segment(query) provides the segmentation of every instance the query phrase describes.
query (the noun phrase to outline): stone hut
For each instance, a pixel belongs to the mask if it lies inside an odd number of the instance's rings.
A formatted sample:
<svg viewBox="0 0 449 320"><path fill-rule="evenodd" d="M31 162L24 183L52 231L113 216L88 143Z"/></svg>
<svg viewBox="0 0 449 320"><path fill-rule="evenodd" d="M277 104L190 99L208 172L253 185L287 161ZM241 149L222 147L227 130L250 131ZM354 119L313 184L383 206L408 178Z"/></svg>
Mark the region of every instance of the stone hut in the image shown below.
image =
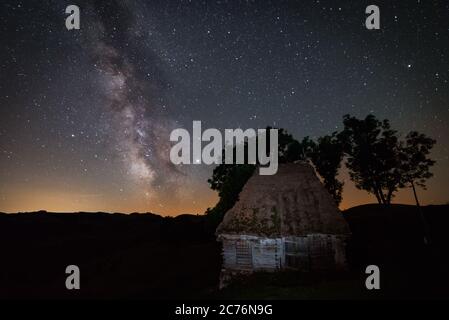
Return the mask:
<svg viewBox="0 0 449 320"><path fill-rule="evenodd" d="M239 201L225 215L223 220L216 230L217 237L222 243L223 266L222 270L221 283L236 273L250 273L254 271L276 271L284 269L292 269L308 271L319 270L332 270L344 268L346 263L345 254L345 243L350 233L348 226L333 199L318 178L312 166L306 163L281 164L276 175L259 175L257 170L244 187L239 196Z"/></svg>

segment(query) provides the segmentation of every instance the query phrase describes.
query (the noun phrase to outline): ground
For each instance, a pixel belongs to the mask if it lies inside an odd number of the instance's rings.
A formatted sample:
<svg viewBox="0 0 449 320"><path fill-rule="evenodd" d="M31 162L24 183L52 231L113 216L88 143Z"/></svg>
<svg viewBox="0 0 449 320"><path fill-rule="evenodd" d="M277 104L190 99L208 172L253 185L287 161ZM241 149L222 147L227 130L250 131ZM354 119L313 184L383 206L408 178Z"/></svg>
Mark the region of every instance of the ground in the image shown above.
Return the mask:
<svg viewBox="0 0 449 320"><path fill-rule="evenodd" d="M431 244L425 245L423 239L423 223L416 206L395 205L389 208L378 205L366 205L352 208L342 212L352 230L352 237L347 247L349 267L346 272L335 274L315 274L296 272L273 274L256 274L247 278L239 279L222 291L217 290L221 262L220 246L208 231L207 224L203 216L184 215L173 218L165 218L152 214L135 214L131 215L96 213L78 213L62 214L40 212L36 213L0 214L0 246L1 250L0 279L0 298L151 298L160 299L187 298L192 299L203 298L318 299L425 298L449 298L449 242L446 231L449 224L449 205L423 207L424 216L429 226ZM69 291L65 289L65 267L70 264L79 265L81 272L81 291ZM365 269L368 264L377 264L381 271L381 291L368 291L365 287Z"/></svg>

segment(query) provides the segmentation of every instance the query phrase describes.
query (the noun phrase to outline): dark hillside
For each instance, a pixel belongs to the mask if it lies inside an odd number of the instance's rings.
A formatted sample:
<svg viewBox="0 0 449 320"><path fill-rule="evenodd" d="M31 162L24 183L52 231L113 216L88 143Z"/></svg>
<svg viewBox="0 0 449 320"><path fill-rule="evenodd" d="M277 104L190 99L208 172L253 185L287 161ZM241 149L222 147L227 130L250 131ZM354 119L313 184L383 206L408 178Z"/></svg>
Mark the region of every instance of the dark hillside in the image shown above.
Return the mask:
<svg viewBox="0 0 449 320"><path fill-rule="evenodd" d="M389 207L375 204L352 207L343 213L350 226L353 235L347 249L352 270L361 270L371 263L379 266L384 277L382 282L388 294L397 297L417 296L424 297L449 295L449 239L448 235L449 219L449 205L434 205L422 207L423 216L429 227L430 235L430 244L424 245L424 226L423 221L416 206L406 205L393 205Z"/></svg>
<svg viewBox="0 0 449 320"><path fill-rule="evenodd" d="M165 218L152 214L137 214L75 213L39 213L0 214L0 249L1 253L0 276L0 297L24 297L28 298L71 297L96 298L123 297L154 298L199 297L215 289L218 278L220 263L218 244L205 233L203 220L201 216L184 215L174 218ZM79 265L81 272L81 290L77 292L65 290L65 267L70 264Z"/></svg>
<svg viewBox="0 0 449 320"><path fill-rule="evenodd" d="M206 229L206 220L203 216L183 215L173 218L165 218L152 214L58 213L34 213L0 214L0 298L149 298L158 299L181 298L243 298L313 299L328 298L449 298L449 240L447 231L449 224L449 206L427 206L422 209L429 224L432 244L424 245L421 219L416 207L405 205L394 205L389 208L377 205L363 205L342 212L351 227L352 237L348 244L348 258L350 265L348 273L319 275L303 273L257 274L220 292L217 288L221 262L219 245ZM81 270L81 291L69 291L65 289L65 267L71 264L77 264ZM366 290L364 283L366 278L365 269L368 264L377 264L381 271L381 290L376 292Z"/></svg>

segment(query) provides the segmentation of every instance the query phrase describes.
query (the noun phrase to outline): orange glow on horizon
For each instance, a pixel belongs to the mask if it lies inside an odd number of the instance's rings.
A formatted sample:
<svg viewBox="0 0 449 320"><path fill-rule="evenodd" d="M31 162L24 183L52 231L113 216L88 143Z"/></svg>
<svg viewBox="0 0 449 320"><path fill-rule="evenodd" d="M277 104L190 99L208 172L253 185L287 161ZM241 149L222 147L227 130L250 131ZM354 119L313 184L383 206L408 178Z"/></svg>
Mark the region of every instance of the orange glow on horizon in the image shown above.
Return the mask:
<svg viewBox="0 0 449 320"><path fill-rule="evenodd" d="M193 187L185 194L177 196L168 194L162 198L149 199L138 190L129 190L127 194L114 193L109 190L86 189L79 183L75 184L68 189L63 188L53 181L44 181L41 185L21 184L10 184L8 189L3 190L0 199L0 212L14 213L19 212L30 212L44 210L51 212L112 212L129 213L138 212L142 213L149 212L166 216L175 216L181 214L203 214L208 207L214 207L218 200L218 196L216 192L208 188L206 184ZM417 189L419 200L422 205L435 204L447 204L449 199L444 187L445 183L443 169L439 168L435 173L435 177L429 180L427 190ZM377 203L376 198L365 191L356 189L346 172L342 172L339 178L344 182L343 199L339 209L344 210L354 206L370 203ZM412 190L408 187L398 191L392 203L415 204ZM46 187L51 184L52 188Z"/></svg>

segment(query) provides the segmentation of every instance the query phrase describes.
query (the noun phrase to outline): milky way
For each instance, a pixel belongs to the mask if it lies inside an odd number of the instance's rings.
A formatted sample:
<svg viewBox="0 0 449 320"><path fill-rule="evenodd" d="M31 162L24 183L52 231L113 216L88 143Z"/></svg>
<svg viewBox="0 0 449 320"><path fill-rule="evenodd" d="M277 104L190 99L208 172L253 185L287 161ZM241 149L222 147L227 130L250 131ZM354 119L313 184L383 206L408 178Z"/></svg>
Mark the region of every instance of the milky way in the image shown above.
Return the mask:
<svg viewBox="0 0 449 320"><path fill-rule="evenodd" d="M133 20L133 13L130 7L122 2L112 3L108 2L95 8L95 20L92 24L97 25L88 43L92 48L95 65L98 69L101 93L105 101L106 112L111 114L106 119L115 138L113 148L125 166L127 175L142 186L145 196L152 200L156 197L162 197L169 192L172 199L176 196L184 180L185 174L171 163L169 157L170 142L167 138L174 127L174 122L168 118L156 114L155 109L160 107L155 98L164 96L164 89L159 78L141 80L139 73L143 70L132 62L129 56L133 49L139 47L139 42L145 40L143 36L136 37L139 33ZM110 16L120 17L120 28L110 26ZM155 61L150 61L146 68L161 74ZM111 8L113 12L105 10L104 4Z"/></svg>

